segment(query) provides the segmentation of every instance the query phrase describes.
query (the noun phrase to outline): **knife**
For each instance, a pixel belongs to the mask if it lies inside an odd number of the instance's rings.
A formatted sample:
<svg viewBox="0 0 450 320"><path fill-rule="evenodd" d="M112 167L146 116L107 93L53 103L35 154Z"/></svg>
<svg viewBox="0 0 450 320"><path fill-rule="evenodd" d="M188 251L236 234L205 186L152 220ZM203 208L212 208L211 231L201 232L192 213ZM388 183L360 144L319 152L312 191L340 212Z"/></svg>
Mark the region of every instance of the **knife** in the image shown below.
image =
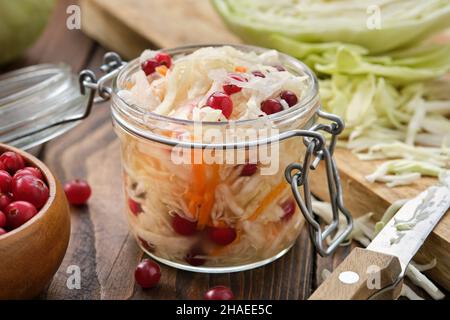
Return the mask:
<svg viewBox="0 0 450 320"><path fill-rule="evenodd" d="M319 287L308 299L315 300L363 300L373 298L381 293L400 287L406 268L429 234L438 223L450 206L450 173L440 175L441 184L430 187L416 197L408 201L395 215L374 239L366 249L358 248L354 249L349 255Z"/></svg>

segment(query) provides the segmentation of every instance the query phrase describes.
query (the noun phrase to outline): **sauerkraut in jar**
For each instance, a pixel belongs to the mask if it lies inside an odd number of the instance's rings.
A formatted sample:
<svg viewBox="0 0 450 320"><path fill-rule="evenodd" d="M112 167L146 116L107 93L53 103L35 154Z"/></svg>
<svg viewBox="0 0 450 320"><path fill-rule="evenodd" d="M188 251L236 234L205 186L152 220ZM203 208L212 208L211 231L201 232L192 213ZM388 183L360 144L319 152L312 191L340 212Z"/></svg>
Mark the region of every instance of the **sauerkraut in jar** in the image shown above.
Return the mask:
<svg viewBox="0 0 450 320"><path fill-rule="evenodd" d="M248 269L268 263L285 253L294 243L304 222L283 173L290 163L301 161L305 150L302 139L276 139L289 130L308 128L314 121L314 114L319 106L316 80L308 68L298 61L276 51L244 46L196 46L163 51L146 50L119 73L114 85L112 110L115 128L121 142L124 182L127 201L127 216L132 231L143 250L159 261L182 269L207 272L226 272Z"/></svg>

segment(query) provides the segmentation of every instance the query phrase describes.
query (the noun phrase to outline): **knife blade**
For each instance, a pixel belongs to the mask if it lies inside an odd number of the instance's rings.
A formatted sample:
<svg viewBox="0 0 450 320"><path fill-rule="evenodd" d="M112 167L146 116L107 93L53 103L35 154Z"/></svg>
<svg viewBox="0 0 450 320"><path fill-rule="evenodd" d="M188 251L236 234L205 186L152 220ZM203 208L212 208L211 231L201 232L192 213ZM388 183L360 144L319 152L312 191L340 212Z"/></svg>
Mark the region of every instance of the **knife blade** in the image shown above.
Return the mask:
<svg viewBox="0 0 450 320"><path fill-rule="evenodd" d="M440 184L431 186L416 197L405 203L402 207L377 235L366 249L356 248L350 254L322 284L309 299L367 299L386 288L395 284L404 276L407 266L424 242L430 233L450 207L450 172L440 176Z"/></svg>
<svg viewBox="0 0 450 320"><path fill-rule="evenodd" d="M395 256L399 259L402 270L401 276L403 276L407 266L424 242L433 229L438 223L450 206L450 174L441 179L443 184L432 186L414 198L405 203L402 207L380 232L372 241L366 249Z"/></svg>

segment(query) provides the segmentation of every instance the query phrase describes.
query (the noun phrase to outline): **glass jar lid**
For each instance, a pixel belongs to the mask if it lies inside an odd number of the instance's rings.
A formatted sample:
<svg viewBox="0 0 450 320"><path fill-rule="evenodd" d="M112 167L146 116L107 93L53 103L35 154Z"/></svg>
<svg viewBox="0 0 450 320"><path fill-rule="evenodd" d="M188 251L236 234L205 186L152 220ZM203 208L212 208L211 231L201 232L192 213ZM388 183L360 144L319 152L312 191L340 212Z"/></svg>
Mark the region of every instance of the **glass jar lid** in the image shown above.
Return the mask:
<svg viewBox="0 0 450 320"><path fill-rule="evenodd" d="M78 77L72 73L70 67L64 64L42 64L23 68L7 73L0 76L0 142L5 143L26 150L30 149L54 138L64 133L77 125L81 121L74 121L52 126L64 119L75 117L83 114L89 97L80 93Z"/></svg>

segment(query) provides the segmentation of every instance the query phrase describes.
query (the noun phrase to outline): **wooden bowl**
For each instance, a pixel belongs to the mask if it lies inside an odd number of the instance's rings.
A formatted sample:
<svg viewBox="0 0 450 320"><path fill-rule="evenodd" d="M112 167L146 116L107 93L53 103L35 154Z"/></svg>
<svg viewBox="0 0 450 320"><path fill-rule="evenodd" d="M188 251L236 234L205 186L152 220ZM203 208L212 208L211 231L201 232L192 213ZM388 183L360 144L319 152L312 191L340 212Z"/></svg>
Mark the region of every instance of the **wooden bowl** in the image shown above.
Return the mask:
<svg viewBox="0 0 450 320"><path fill-rule="evenodd" d="M67 249L70 235L70 220L69 209L64 192L59 182L45 165L35 157L21 150L0 144L0 154L6 151L13 151L21 155L29 166L38 167L42 172L48 185L50 196L43 208L30 220L20 227L7 233L0 237L0 299L27 299L35 297L43 290L53 277L60 265Z"/></svg>

